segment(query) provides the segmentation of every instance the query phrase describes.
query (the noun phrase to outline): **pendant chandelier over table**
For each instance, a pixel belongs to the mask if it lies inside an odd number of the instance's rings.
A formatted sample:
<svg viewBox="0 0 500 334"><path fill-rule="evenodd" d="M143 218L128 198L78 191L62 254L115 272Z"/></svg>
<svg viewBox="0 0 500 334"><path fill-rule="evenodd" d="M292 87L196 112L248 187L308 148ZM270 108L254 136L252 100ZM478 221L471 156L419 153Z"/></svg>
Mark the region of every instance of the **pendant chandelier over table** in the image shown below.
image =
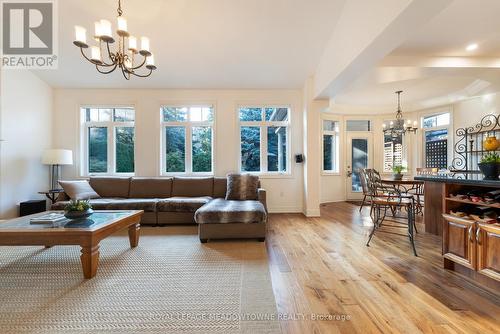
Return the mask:
<svg viewBox="0 0 500 334"><path fill-rule="evenodd" d="M396 119L390 122L388 127L386 123L383 123L383 130L384 134L388 135L392 138L395 139L406 134L407 133L411 133L415 134L418 129L417 125L417 121L413 121L409 120L405 121L402 114L401 103L400 96L403 91L398 91L394 92L398 95L398 108L396 114Z"/></svg>
<svg viewBox="0 0 500 334"><path fill-rule="evenodd" d="M103 19L99 21L95 22L95 33L93 37L98 45L96 46L90 46L90 53L90 57L86 55L84 49L89 48L87 43L86 28L79 26L75 26L75 40L73 44L80 48L81 53L85 59L94 64L98 72L104 74L113 73L116 69L120 69L125 79L129 80L131 76L144 77L149 77L156 68L154 61L154 57L150 50L150 42L148 37L140 37L140 49L138 46L138 39L134 36L130 35L127 28L127 20L122 16L123 12L121 8L121 0L118 0L117 34L117 41L113 38L111 22ZM116 51L113 51L111 45L117 42ZM139 71L144 67L149 71Z"/></svg>

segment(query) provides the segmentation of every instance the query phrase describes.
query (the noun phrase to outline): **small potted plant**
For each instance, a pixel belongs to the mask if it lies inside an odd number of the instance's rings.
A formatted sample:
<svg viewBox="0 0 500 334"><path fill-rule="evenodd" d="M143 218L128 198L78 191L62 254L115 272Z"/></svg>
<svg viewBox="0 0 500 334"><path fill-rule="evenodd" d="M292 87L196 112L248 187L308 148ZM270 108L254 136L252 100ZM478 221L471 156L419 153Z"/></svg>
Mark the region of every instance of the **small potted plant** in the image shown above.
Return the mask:
<svg viewBox="0 0 500 334"><path fill-rule="evenodd" d="M402 180L403 176L402 172L405 170L405 167L401 165L394 165L393 168L393 178L396 180Z"/></svg>
<svg viewBox="0 0 500 334"><path fill-rule="evenodd" d="M92 207L89 201L90 200L70 200L70 202L66 205L64 209L65 213L64 216L69 219L79 219L86 218L92 215L93 213Z"/></svg>
<svg viewBox="0 0 500 334"><path fill-rule="evenodd" d="M478 166L481 171L484 175L485 179L492 180L497 180L499 176L500 170L500 157L497 153L491 152L493 153L488 153L482 157L482 158Z"/></svg>

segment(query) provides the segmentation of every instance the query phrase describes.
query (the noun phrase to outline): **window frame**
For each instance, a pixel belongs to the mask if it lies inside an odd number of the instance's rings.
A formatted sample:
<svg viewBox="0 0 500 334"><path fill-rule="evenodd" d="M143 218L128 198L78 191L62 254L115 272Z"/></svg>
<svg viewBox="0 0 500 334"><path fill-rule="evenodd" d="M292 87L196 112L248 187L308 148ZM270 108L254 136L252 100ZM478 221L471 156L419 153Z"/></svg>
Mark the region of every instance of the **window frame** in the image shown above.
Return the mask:
<svg viewBox="0 0 500 334"><path fill-rule="evenodd" d="M342 173L342 141L341 143L342 137L342 130L343 132L342 120L339 118L326 115L322 115L320 120L321 134L321 171L322 175L335 176L340 176ZM337 171L329 170L324 170L324 134L328 135L335 134L337 137L337 147L338 149L337 154L337 158L338 162ZM339 128L339 132L324 130L324 121L330 121L337 122Z"/></svg>
<svg viewBox="0 0 500 334"><path fill-rule="evenodd" d="M421 165L425 167L426 159L426 131L447 130L447 168L451 165L451 162L453 158L454 132L453 131L453 111L450 107L449 109L445 109L437 110L430 112L420 114L420 129L422 138L421 139L422 150L421 151ZM448 125L444 125L433 127L424 128L423 125L424 119L427 118L437 116L444 114L449 114L449 121Z"/></svg>
<svg viewBox="0 0 500 334"><path fill-rule="evenodd" d="M116 105L82 105L79 107L80 119L80 137L81 141L80 168L80 173L82 177L93 176L134 176L136 167L135 160L137 151L136 146L136 138L135 117L136 107L130 104L124 105ZM134 130L134 172L116 172L116 128L120 128L123 127L132 127ZM89 128L107 128L107 172L89 172ZM86 109L119 109L121 108L130 108L134 110L134 122L108 121L92 121L86 122Z"/></svg>
<svg viewBox="0 0 500 334"><path fill-rule="evenodd" d="M162 103L160 106L160 136L161 140L160 151L160 176L211 176L215 175L215 138L216 108L215 103ZM185 131L184 145L185 149L184 157L185 171L183 172L167 172L166 169L165 153L166 143L165 132L167 127L184 127ZM211 127L211 171L207 172L193 172L192 145L192 131L194 127ZM188 108L186 121L164 121L163 113L163 109L168 107L175 108ZM206 108L212 108L212 121L192 121L191 118L190 108L197 108L195 107Z"/></svg>
<svg viewBox="0 0 500 334"><path fill-rule="evenodd" d="M251 104L238 104L236 108L237 128L238 146L237 144L238 170L241 173L247 173L267 177L289 177L292 175L291 166L291 135L292 113L292 106L289 104ZM241 127L258 127L260 130L260 171L242 171L241 138ZM286 162L286 171L268 171L268 148L267 129L270 127L286 127L286 149L287 153ZM287 121L265 121L265 108L288 108ZM240 108L261 108L261 121L240 121Z"/></svg>

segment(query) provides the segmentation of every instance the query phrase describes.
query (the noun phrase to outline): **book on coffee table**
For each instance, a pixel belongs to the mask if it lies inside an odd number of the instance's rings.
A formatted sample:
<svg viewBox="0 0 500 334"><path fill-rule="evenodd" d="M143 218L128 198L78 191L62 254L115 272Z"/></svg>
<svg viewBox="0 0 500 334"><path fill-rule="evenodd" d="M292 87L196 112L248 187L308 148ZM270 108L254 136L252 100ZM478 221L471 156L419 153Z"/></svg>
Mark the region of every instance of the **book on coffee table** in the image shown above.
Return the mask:
<svg viewBox="0 0 500 334"><path fill-rule="evenodd" d="M49 213L44 215L36 217L30 219L30 224L53 224L62 221L66 219L63 214L57 213Z"/></svg>

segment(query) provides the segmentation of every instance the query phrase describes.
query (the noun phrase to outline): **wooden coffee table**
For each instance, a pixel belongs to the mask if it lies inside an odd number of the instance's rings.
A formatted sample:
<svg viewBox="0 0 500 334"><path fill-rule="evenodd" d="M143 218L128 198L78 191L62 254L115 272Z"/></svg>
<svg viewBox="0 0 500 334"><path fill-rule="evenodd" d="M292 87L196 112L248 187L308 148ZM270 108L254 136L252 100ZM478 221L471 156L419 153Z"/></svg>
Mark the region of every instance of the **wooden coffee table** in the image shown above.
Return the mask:
<svg viewBox="0 0 500 334"><path fill-rule="evenodd" d="M39 245L47 247L59 245L81 245L81 261L84 277L88 279L96 275L99 258L99 242L117 231L128 228L129 241L132 248L138 245L139 237L140 223L143 212L142 210L107 210L105 211L96 211L93 215L86 219L80 220L65 220L56 224L56 226L37 224L30 224L30 219L34 217L46 214L47 212L35 214L6 221L0 223L0 246L24 246Z"/></svg>

